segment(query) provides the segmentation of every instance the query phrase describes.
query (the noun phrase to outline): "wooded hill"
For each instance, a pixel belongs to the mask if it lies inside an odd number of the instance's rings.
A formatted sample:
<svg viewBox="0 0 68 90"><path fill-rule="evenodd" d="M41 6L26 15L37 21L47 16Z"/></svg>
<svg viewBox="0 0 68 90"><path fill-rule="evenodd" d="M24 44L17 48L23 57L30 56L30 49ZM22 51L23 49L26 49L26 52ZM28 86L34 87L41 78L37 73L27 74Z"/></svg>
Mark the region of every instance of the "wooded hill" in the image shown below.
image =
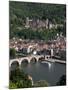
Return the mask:
<svg viewBox="0 0 68 90"><path fill-rule="evenodd" d="M29 17L32 18L39 18L46 19L47 18L52 19L56 19L57 22L64 20L66 15L66 6L61 4L62 5L58 4L49 4L35 3L31 3L27 2L29 3L25 2L17 2L11 1L9 2L10 6L10 15L11 17L14 16L24 19L23 18Z"/></svg>
<svg viewBox="0 0 68 90"><path fill-rule="evenodd" d="M19 35L17 34L22 32L20 31L19 33L19 30L21 27L23 31L24 30L23 25L25 23L26 17L28 17L32 19L32 18L39 19L37 18L44 20L42 19L46 20L47 18L51 21L55 23L64 24L64 23L66 19L66 5L60 4L50 4L36 3L22 2L9 1L9 7L10 21L10 38L14 37L14 36L18 37ZM24 39L27 35L27 32L26 35L23 36L21 34L20 39L21 37L21 35ZM31 39L33 37L33 39L35 37L36 39L35 35L34 37L32 36ZM35 31L31 32L31 33L35 33L33 32ZM16 29L18 28L19 26L19 29ZM45 35L44 37L46 38ZM29 36L28 38L30 39ZM63 32L65 32L64 30Z"/></svg>

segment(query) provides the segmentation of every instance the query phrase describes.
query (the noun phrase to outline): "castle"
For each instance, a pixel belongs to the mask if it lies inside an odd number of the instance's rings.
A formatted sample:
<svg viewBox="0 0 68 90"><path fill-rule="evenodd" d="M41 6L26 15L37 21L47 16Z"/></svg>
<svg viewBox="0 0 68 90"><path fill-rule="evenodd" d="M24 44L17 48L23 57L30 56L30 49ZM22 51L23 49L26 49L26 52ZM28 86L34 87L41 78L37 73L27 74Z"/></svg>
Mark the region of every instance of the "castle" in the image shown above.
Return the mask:
<svg viewBox="0 0 68 90"><path fill-rule="evenodd" d="M46 20L36 19L29 19L29 17L26 17L25 26L25 28L28 28L26 29L31 28L35 29L39 28L37 29L41 28L50 29L54 28L57 29L57 27L63 27L63 24L55 24L50 21L49 21L48 17Z"/></svg>

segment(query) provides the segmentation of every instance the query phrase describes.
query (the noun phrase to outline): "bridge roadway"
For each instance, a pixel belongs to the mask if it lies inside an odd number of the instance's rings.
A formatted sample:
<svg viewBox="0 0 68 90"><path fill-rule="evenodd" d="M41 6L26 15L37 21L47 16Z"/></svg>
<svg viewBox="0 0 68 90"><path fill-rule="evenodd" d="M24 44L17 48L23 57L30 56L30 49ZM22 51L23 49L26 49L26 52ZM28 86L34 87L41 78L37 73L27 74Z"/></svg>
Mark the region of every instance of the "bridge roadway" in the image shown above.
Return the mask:
<svg viewBox="0 0 68 90"><path fill-rule="evenodd" d="M11 66L14 62L18 62L18 63L21 67L21 63L24 61L27 61L29 64L33 59L34 58L37 62L41 59L42 60L41 58L44 58L45 61L51 62L55 62L59 63L66 64L66 61L59 60L55 59L51 59L50 56L51 55L44 55L46 56L42 55L31 55L29 56L20 58L12 59L11 59L9 63L10 64L10 68Z"/></svg>

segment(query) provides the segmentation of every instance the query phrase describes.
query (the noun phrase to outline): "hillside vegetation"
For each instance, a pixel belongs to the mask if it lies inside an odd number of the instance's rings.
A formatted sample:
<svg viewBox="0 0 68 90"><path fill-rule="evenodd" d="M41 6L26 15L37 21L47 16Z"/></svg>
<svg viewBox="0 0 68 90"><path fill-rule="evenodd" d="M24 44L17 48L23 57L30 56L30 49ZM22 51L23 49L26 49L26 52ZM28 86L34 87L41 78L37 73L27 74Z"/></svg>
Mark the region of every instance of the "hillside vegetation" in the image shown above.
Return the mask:
<svg viewBox="0 0 68 90"><path fill-rule="evenodd" d="M65 5L55 4L48 4L36 3L18 2L10 1L9 4L10 8L9 6L10 21L10 38L17 37L24 39L41 39L46 40L51 39L51 35L52 37L54 33L54 37L55 36L57 32L59 32L57 33L63 32L64 36L66 34L65 25L65 23L64 23L66 19L66 7ZM28 17L32 19L38 19L38 18L42 20L44 19L45 21L48 17L48 19L55 23L62 24L65 26L63 28L59 28L56 32L56 30L45 30L45 27L44 29L40 31L38 30L34 31L30 29L26 29L25 30L24 25L26 18L27 17Z"/></svg>

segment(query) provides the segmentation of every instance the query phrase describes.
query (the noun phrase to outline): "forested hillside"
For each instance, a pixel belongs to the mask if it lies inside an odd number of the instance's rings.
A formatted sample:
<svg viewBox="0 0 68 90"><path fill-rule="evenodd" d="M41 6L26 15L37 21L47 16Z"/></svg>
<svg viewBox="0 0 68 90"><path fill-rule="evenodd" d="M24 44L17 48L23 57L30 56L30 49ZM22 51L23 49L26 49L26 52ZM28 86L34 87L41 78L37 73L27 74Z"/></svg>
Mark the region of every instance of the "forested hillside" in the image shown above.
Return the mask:
<svg viewBox="0 0 68 90"><path fill-rule="evenodd" d="M10 15L13 16L14 15L20 18L30 17L33 18L33 17L38 18L45 18L54 19L54 18L58 21L60 17L60 21L64 19L65 19L65 13L66 9L65 11L65 5L60 5L52 4L48 4L34 3L29 3L25 2L27 3L23 2L11 2L10 0Z"/></svg>
<svg viewBox="0 0 68 90"><path fill-rule="evenodd" d="M30 39L38 38L43 39L47 38L48 37L44 37L47 35L43 36L44 35L40 36L39 34L41 33L39 31L37 36L37 31L35 32L36 31L31 31L29 28L29 33L28 31L26 32L25 30L24 34L22 31L19 30L23 30L24 32L24 28L23 27L27 16L28 17L32 19L35 18L35 19L39 19L38 18L43 20L44 18L44 20L48 18L50 20L55 23L64 24L64 23L66 19L66 6L64 5L57 4L59 5L55 4L46 4L36 3L18 2L10 1L9 3L9 7L10 21L10 38L15 37L13 36L19 37L25 39L29 38ZM28 33L28 36L30 34L32 34L32 36L30 37L26 37ZM65 25L62 31L65 33ZM33 38L33 33L34 35L35 33L34 37ZM54 31L54 33L55 33L54 29L52 32ZM43 31L42 33L44 33ZM37 37L38 36L40 37Z"/></svg>

